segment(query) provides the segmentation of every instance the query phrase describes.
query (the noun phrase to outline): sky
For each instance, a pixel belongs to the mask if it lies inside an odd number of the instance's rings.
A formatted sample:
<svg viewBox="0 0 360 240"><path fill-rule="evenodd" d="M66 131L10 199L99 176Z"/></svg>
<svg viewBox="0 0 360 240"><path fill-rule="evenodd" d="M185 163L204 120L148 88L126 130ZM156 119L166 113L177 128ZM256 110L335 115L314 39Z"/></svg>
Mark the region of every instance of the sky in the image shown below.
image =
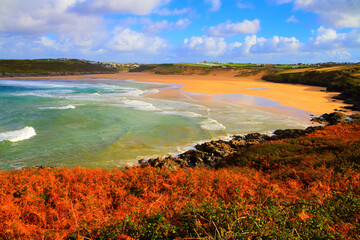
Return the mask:
<svg viewBox="0 0 360 240"><path fill-rule="evenodd" d="M182 0L0 0L0 59L75 58L111 62L166 63L207 61L212 62L268 63L299 63L336 62L360 62L360 0Z"/></svg>

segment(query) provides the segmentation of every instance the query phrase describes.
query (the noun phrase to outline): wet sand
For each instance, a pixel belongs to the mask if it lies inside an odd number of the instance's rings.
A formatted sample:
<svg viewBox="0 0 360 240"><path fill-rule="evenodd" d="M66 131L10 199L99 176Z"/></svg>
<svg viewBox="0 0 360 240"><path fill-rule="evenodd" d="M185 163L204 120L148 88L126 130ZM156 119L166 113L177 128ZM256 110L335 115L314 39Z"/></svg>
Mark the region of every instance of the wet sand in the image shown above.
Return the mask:
<svg viewBox="0 0 360 240"><path fill-rule="evenodd" d="M317 87L301 85L277 83L269 82L261 80L262 72L254 76L242 77L233 77L238 73L235 71L217 71L206 75L162 75L145 72L136 73L130 72L121 72L114 74L102 74L86 75L37 77L19 78L22 79L69 79L84 80L104 78L107 79L130 79L138 81L147 82L168 83L181 85L181 90L189 93L193 93L209 95L219 95L230 94L233 96L240 94L265 98L276 102L281 106L294 108L316 114L328 113L346 106L350 106L342 101L331 99L340 93L333 93L325 92L325 87ZM236 98L233 98L234 103L236 104Z"/></svg>

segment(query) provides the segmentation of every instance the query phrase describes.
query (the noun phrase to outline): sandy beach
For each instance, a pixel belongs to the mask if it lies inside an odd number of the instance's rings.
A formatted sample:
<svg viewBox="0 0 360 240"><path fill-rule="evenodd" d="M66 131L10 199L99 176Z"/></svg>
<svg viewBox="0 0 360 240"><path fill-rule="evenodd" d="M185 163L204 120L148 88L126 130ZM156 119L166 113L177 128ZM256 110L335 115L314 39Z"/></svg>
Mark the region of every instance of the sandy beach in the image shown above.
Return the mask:
<svg viewBox="0 0 360 240"><path fill-rule="evenodd" d="M115 79L130 79L138 81L149 82L168 83L181 85L181 89L186 92L210 95L231 94L241 94L266 98L278 102L281 106L290 107L306 111L310 113L319 114L327 113L348 105L338 100L331 98L339 93L329 92L325 92L325 87L319 87L300 85L268 82L261 79L262 73L254 76L244 77L234 77L237 73L233 71L219 71L213 72L208 75L162 75L146 72L121 72L114 74L75 75L71 76L28 77L27 79L75 79L79 80L84 79L100 78Z"/></svg>

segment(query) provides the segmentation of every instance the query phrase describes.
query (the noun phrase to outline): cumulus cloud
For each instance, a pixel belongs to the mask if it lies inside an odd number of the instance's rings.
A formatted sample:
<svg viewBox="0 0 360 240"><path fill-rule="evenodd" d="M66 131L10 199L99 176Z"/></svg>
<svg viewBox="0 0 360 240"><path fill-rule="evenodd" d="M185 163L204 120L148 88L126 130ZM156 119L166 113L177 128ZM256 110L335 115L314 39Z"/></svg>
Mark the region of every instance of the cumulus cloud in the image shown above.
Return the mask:
<svg viewBox="0 0 360 240"><path fill-rule="evenodd" d="M221 1L219 0L205 0L205 2L211 5L210 11L215 12L219 10L221 6Z"/></svg>
<svg viewBox="0 0 360 240"><path fill-rule="evenodd" d="M334 27L360 27L360 2L357 0L277 0L277 3L281 4L284 3L293 2L295 9L301 9L306 11L313 12L319 15L323 23L329 26Z"/></svg>
<svg viewBox="0 0 360 240"><path fill-rule="evenodd" d="M154 34L159 33L164 30L176 30L185 29L191 22L189 19L185 18L181 19L177 20L179 21L173 22L169 22L166 20L155 22L150 24L143 27L143 30L147 33Z"/></svg>
<svg viewBox="0 0 360 240"><path fill-rule="evenodd" d="M171 0L150 0L146 1L138 0L53 0L34 0L30 1L16 0L9 1L0 1L0 37L2 37L2 48L0 51L3 57L10 56L21 57L23 51L30 56L42 57L43 56L50 57L55 54L62 56L67 55L72 57L81 56L79 57L93 56L90 54L97 54L104 53L110 49L113 51L127 51L125 48L133 49L135 52L140 51L151 54L160 52L163 48L167 46L166 42L161 38L144 34L126 29L112 31L107 28L109 21L104 19L104 14L117 13L130 13L140 15L147 14L169 2ZM137 19L133 18L132 21L141 24L152 23L151 19L143 17ZM184 27L188 22L184 20L172 24L178 28ZM138 42L130 43L131 39ZM124 34L122 37L118 34Z"/></svg>
<svg viewBox="0 0 360 240"><path fill-rule="evenodd" d="M134 31L128 28L118 27L114 30L114 35L107 45L107 47L111 50L122 52L137 52L154 54L158 54L168 47L166 41L160 37L154 36L148 36L140 32Z"/></svg>
<svg viewBox="0 0 360 240"><path fill-rule="evenodd" d="M181 15L186 14L190 12L190 10L189 8L185 8L179 9L175 8L174 10L170 10L167 8L160 8L162 9L157 9L153 11L155 13L161 16L168 16Z"/></svg>
<svg viewBox="0 0 360 240"><path fill-rule="evenodd" d="M250 51L252 53L292 53L298 50L301 45L299 41L294 37L289 38L285 37L283 37L273 36L273 37L269 39L261 38L257 38L255 44L251 46Z"/></svg>
<svg viewBox="0 0 360 240"><path fill-rule="evenodd" d="M272 54L292 54L298 51L302 44L294 37L289 38L285 37L274 36L268 39L256 36L255 34L250 36L246 36L243 43L237 42L232 43L229 48L237 54L244 55Z"/></svg>
<svg viewBox="0 0 360 240"><path fill-rule="evenodd" d="M355 49L360 48L360 31L356 30L352 30L351 32L347 33L337 33L337 31L333 29L321 26L316 32L317 36L314 38L310 38L305 48L308 51L317 51L321 50L328 51L342 51L346 49Z"/></svg>
<svg viewBox="0 0 360 240"><path fill-rule="evenodd" d="M201 36L203 37L192 36L194 37L184 39L184 43L182 47L185 51L192 55L197 54L199 54L205 56L218 56L224 54L226 50L227 46L226 42L225 42L224 38L211 37L207 37Z"/></svg>
<svg viewBox="0 0 360 240"><path fill-rule="evenodd" d="M151 13L153 9L159 6L170 1L163 0L145 0L147 1L139 0L78 0L71 9L76 12L99 13L113 13L122 12L135 14L139 15L143 15Z"/></svg>
<svg viewBox="0 0 360 240"><path fill-rule="evenodd" d="M241 22L236 23L232 23L229 20L216 26L213 26L208 29L207 34L211 36L223 37L227 37L232 36L238 34L252 34L257 33L260 29L260 21L257 19L252 20L254 21L245 20Z"/></svg>
<svg viewBox="0 0 360 240"><path fill-rule="evenodd" d="M58 35L64 35L74 37L76 36L77 43L83 42L89 45L90 38L95 38L105 34L106 24L102 14L119 13L129 13L141 15L148 14L154 9L169 2L171 0L149 0L145 1L141 0L35 0L29 1L15 0L9 1L0 1L0 33L11 35L18 35L34 37L52 32ZM89 36L89 32L93 32L93 36ZM79 39L84 35L86 39Z"/></svg>

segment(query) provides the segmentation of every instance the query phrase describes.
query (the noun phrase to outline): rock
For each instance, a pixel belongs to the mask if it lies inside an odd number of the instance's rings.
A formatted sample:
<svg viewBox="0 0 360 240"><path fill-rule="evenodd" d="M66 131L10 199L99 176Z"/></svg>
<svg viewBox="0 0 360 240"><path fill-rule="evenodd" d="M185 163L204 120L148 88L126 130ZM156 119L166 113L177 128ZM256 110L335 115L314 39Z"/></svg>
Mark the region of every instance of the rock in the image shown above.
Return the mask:
<svg viewBox="0 0 360 240"><path fill-rule="evenodd" d="M192 166L197 166L203 164L204 159L206 155L206 153L198 150L190 150L188 151L183 153L178 156L185 161L188 165L194 167Z"/></svg>
<svg viewBox="0 0 360 240"><path fill-rule="evenodd" d="M234 149L238 150L246 145L246 141L242 139L240 140L233 139L229 141L229 145Z"/></svg>
<svg viewBox="0 0 360 240"><path fill-rule="evenodd" d="M246 141L246 144L249 145L253 145L258 144L264 141L269 140L272 138L267 135L258 133L251 133L244 136L244 137Z"/></svg>
<svg viewBox="0 0 360 240"><path fill-rule="evenodd" d="M360 119L360 114L358 113L350 115L350 117L353 121L354 120Z"/></svg>
<svg viewBox="0 0 360 240"><path fill-rule="evenodd" d="M316 122L322 123L327 122L329 126L330 125L334 125L344 123L348 121L346 118L348 117L344 114L339 112L334 112L329 114L326 113L320 116L321 117L316 117L311 120L311 121Z"/></svg>
<svg viewBox="0 0 360 240"><path fill-rule="evenodd" d="M325 120L330 124L328 125L334 125L347 122L346 115L342 113L338 112L333 112L335 113L325 114L322 115Z"/></svg>

